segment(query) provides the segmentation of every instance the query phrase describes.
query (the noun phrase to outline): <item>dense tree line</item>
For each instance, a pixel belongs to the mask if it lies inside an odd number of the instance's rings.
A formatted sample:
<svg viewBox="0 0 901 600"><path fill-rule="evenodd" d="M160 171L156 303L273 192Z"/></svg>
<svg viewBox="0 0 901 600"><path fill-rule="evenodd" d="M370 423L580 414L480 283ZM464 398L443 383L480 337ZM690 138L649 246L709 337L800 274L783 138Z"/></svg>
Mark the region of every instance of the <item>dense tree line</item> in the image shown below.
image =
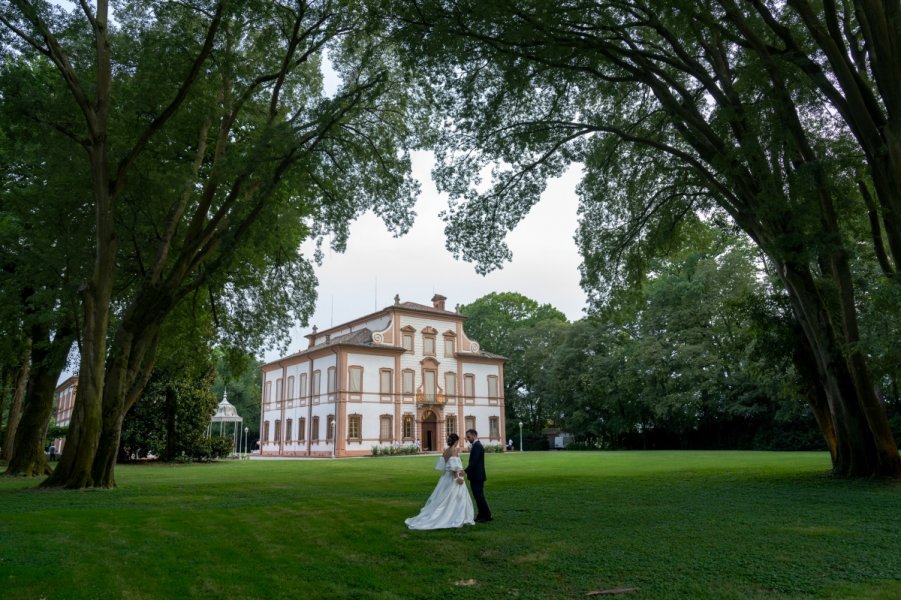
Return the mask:
<svg viewBox="0 0 901 600"><path fill-rule="evenodd" d="M675 448L771 449L827 449L827 443L805 398L806 382L795 365L798 331L786 295L746 237L700 225L669 257L657 259L643 284L620 292L605 309L570 324L549 306L543 309L550 319L518 322L507 317L519 307L539 305L515 293L492 294L463 307L468 335L491 330L484 325L505 321L501 336L487 336L484 348L509 357L505 367L507 432L517 432L518 421L525 422L526 439L539 447L542 429L553 427L574 435L578 446L617 449ZM895 434L901 436L901 398L897 394L898 364L885 361L898 331L895 315L874 311L865 318L863 344L874 357L874 369Z"/></svg>

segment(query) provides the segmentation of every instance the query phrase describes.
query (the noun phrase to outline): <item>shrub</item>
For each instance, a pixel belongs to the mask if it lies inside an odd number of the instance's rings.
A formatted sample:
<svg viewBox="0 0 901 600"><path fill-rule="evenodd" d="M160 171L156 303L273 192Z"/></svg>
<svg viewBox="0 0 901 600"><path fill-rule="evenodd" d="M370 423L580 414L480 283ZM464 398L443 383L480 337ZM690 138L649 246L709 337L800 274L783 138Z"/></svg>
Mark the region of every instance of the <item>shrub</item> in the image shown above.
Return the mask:
<svg viewBox="0 0 901 600"><path fill-rule="evenodd" d="M585 450L592 450L596 449L592 443L586 442L574 442L576 441L570 443L565 446L565 450L572 450L576 451Z"/></svg>
<svg viewBox="0 0 901 600"><path fill-rule="evenodd" d="M419 453L419 448L413 444L408 444L396 446L392 444L383 446L375 445L371 447L372 456L412 455Z"/></svg>
<svg viewBox="0 0 901 600"><path fill-rule="evenodd" d="M223 458L231 455L234 446L232 437L222 436L214 436L210 438L210 456L213 458Z"/></svg>

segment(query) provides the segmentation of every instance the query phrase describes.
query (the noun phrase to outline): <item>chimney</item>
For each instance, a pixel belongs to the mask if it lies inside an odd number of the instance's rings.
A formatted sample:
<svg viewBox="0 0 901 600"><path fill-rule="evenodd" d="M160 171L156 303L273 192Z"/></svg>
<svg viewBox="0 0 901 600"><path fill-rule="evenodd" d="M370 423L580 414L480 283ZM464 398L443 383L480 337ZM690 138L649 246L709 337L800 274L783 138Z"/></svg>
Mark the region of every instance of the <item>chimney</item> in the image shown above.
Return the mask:
<svg viewBox="0 0 901 600"><path fill-rule="evenodd" d="M445 305L446 297L439 294L435 294L432 299L433 307L438 310L445 311Z"/></svg>

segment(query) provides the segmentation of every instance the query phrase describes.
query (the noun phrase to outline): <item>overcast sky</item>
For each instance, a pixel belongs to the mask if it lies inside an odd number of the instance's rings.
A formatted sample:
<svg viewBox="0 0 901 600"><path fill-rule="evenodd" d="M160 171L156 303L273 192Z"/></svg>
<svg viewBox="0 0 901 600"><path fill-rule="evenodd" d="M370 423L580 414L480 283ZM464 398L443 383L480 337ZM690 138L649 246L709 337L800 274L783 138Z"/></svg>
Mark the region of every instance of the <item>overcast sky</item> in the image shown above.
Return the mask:
<svg viewBox="0 0 901 600"><path fill-rule="evenodd" d="M586 296L579 286L579 257L574 239L577 220L577 201L575 190L580 174L574 166L563 177L550 181L540 202L507 238L514 257L502 270L483 276L476 273L472 264L455 260L445 246L444 225L437 215L447 206L447 197L438 193L431 179L432 153L418 152L413 155L413 172L423 185L416 207L416 219L409 233L399 238L392 237L378 217L368 213L352 225L346 251L341 254L327 250L322 265L315 268L319 283L316 310L308 327L298 327L293 331L289 354L307 348L305 336L315 325L320 329L340 324L391 305L395 294L402 300L429 305L433 294L439 293L447 297L447 308L451 310L458 304L467 304L491 292L518 292L542 304L548 303L560 310L572 321L582 317ZM278 351L269 351L264 358L268 362L281 357Z"/></svg>

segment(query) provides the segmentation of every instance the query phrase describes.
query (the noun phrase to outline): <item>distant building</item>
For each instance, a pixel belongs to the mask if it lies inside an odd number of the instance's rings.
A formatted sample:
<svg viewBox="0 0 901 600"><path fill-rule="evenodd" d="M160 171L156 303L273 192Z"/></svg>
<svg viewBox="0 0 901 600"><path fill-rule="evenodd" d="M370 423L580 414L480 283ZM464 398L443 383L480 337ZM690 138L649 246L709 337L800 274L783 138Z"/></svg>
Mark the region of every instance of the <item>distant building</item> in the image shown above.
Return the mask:
<svg viewBox="0 0 901 600"><path fill-rule="evenodd" d="M55 407L55 421L57 426L62 427L66 427L70 424L78 386L78 376L71 376L56 387L54 401ZM49 441L50 444L55 446L57 454L62 454L65 443L65 437Z"/></svg>
<svg viewBox="0 0 901 600"><path fill-rule="evenodd" d="M456 432L462 438L466 429L477 429L484 444L503 444L506 438L503 387L503 357L480 350L478 342L468 339L463 330L464 315L445 309L445 296L434 295L431 306L396 300L394 305L341 325L307 335L309 348L263 366L260 453L265 456L358 456L371 454L372 447L415 443L424 451L442 450L447 433Z"/></svg>

